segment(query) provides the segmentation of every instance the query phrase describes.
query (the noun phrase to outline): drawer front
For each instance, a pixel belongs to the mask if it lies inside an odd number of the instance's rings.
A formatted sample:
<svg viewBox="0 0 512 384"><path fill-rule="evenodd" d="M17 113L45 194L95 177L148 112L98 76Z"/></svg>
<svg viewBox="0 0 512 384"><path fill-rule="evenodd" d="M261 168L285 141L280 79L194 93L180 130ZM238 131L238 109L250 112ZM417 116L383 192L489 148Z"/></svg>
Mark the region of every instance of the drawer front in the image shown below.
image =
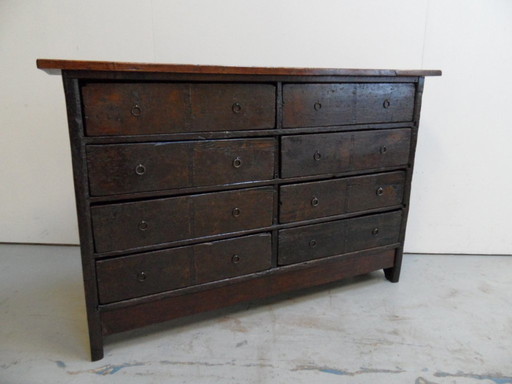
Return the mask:
<svg viewBox="0 0 512 384"><path fill-rule="evenodd" d="M301 176L343 173L342 172L406 165L409 159L410 138L411 134L410 129L394 129L374 131L350 132L318 134L285 136L281 140L282 178Z"/></svg>
<svg viewBox="0 0 512 384"><path fill-rule="evenodd" d="M96 267L100 302L104 304L199 284L252 273L265 270L271 268L271 236L267 234L261 234L232 239L224 240L167 250L146 253L98 261Z"/></svg>
<svg viewBox="0 0 512 384"><path fill-rule="evenodd" d="M248 139L244 140L219 140L180 142L167 142L111 145L91 145L87 147L87 158L91 196L98 196L136 192L238 183L272 179L274 175L274 159L275 139Z"/></svg>
<svg viewBox="0 0 512 384"><path fill-rule="evenodd" d="M147 201L114 204L92 207L91 210L95 248L99 253L140 247L176 241L264 227L272 225L272 219L274 190L270 187L259 188L167 198Z"/></svg>
<svg viewBox="0 0 512 384"><path fill-rule="evenodd" d="M88 136L111 135L132 135L234 130L275 128L275 86L267 84L217 84L163 83L91 83L83 86L82 91L86 132Z"/></svg>
<svg viewBox="0 0 512 384"><path fill-rule="evenodd" d="M413 120L415 85L411 83L387 83L373 84L340 83L336 84L284 84L283 89L283 124L285 128L373 123L405 122Z"/></svg>
<svg viewBox="0 0 512 384"><path fill-rule="evenodd" d="M280 205L279 218L281 223L285 223L324 217L397 205L402 203L405 178L405 172L395 172L323 181L286 185L280 187Z"/></svg>
<svg viewBox="0 0 512 384"><path fill-rule="evenodd" d="M342 220L296 228L281 230L279 234L279 250L278 261L279 265L286 265L356 251L398 243L402 215L401 211L380 214L357 218Z"/></svg>

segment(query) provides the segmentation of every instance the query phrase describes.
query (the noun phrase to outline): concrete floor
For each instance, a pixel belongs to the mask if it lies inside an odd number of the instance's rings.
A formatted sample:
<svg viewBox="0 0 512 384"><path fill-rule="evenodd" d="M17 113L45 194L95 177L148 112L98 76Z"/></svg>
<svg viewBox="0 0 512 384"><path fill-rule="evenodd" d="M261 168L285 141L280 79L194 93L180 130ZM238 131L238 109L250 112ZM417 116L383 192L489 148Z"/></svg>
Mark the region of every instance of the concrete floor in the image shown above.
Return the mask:
<svg viewBox="0 0 512 384"><path fill-rule="evenodd" d="M89 355L78 247L0 245L0 383L201 383L409 383L418 384L465 383L512 383L512 257L494 256L406 255L400 284L391 284L385 280L381 271L317 289L229 309L178 320L110 337L107 341L104 360L91 363Z"/></svg>

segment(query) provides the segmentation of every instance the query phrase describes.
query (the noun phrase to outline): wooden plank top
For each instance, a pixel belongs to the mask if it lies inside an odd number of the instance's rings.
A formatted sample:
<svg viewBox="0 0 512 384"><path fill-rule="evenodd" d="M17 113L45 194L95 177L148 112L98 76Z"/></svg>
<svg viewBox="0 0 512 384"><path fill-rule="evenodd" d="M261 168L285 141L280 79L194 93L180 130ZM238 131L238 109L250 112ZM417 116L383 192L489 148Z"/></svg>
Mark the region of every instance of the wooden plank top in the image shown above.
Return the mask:
<svg viewBox="0 0 512 384"><path fill-rule="evenodd" d="M352 69L330 68L304 68L282 67L247 67L200 65L171 64L95 61L60 60L47 59L37 59L37 68L45 70L101 71L132 72L182 73L187 74L214 74L237 75L263 75L324 76L440 76L443 73L439 70L407 70L385 69Z"/></svg>

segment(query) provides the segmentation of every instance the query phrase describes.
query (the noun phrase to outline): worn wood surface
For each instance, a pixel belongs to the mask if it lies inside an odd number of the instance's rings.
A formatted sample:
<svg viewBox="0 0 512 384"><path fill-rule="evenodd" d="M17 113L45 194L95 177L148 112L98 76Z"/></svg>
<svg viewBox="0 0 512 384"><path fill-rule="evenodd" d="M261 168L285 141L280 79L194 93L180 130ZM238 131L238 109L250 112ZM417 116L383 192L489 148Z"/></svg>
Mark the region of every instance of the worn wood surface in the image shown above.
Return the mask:
<svg viewBox="0 0 512 384"><path fill-rule="evenodd" d="M411 121L413 116L415 84L400 84L384 83L372 84L336 83L334 84L286 84L283 88L283 127L288 128L311 126L324 126L381 122L402 122Z"/></svg>
<svg viewBox="0 0 512 384"><path fill-rule="evenodd" d="M367 273L393 265L395 249L385 249L360 252L318 260L312 261L306 265L295 265L272 270L258 274L246 279L235 279L229 284L202 290L197 290L190 293L181 293L158 296L150 300L138 302L113 304L100 307L104 335L121 332L147 325L197 313L213 310L240 303L267 297L303 288L321 285L348 277Z"/></svg>
<svg viewBox="0 0 512 384"><path fill-rule="evenodd" d="M169 72L191 74L197 73L212 74L222 74L227 75L231 74L244 75L260 74L271 75L315 76L334 75L359 76L441 76L441 70L373 69L350 69L328 68L290 68L252 67L212 66L198 65L124 62L100 61L69 60L47 59L37 59L37 68L42 69L102 71L125 72Z"/></svg>
<svg viewBox="0 0 512 384"><path fill-rule="evenodd" d="M283 230L279 231L279 242L278 265L286 265L331 256L397 243L399 235L401 218L401 211L394 212L336 221Z"/></svg>
<svg viewBox="0 0 512 384"><path fill-rule="evenodd" d="M267 84L246 84L140 83L87 83L82 87L86 132L89 136L114 135L131 135L237 130L275 128L275 86Z"/></svg>
<svg viewBox="0 0 512 384"><path fill-rule="evenodd" d="M200 244L196 245L97 261L96 265L98 278L99 299L102 304L158 293L175 289L247 274L269 269L271 265L271 237L269 233L249 236Z"/></svg>
<svg viewBox="0 0 512 384"><path fill-rule="evenodd" d="M91 196L101 196L117 194L231 184L274 179L275 139L253 139L235 140L168 142L108 145L91 145L87 147L87 154L90 185Z"/></svg>
<svg viewBox="0 0 512 384"><path fill-rule="evenodd" d="M410 129L396 129L371 132L352 132L286 136L281 139L282 178L321 174L333 174L351 170L360 170L390 166L406 165L409 160L410 140L411 133Z"/></svg>
<svg viewBox="0 0 512 384"><path fill-rule="evenodd" d="M312 182L285 185L281 186L279 196L280 210L279 219L281 223L305 220L336 215L351 212L363 211L371 209L399 205L402 201L405 179L404 172L387 173Z"/></svg>
<svg viewBox="0 0 512 384"><path fill-rule="evenodd" d="M125 250L142 246L192 238L197 238L217 234L234 232L268 226L272 226L272 210L274 194L273 188L267 187L196 195L191 195L153 200L96 206L91 208L95 248L97 252L105 252L117 250Z"/></svg>

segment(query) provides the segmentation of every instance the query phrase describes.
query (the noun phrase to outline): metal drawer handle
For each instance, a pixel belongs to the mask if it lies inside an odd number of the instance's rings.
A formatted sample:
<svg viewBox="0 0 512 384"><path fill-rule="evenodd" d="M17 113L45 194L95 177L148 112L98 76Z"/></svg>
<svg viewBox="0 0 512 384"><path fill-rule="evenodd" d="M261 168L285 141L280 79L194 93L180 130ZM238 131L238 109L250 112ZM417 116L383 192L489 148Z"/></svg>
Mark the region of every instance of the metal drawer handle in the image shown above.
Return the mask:
<svg viewBox="0 0 512 384"><path fill-rule="evenodd" d="M316 102L314 105L314 107L315 111L319 111L322 107L322 104L320 102Z"/></svg>
<svg viewBox="0 0 512 384"><path fill-rule="evenodd" d="M319 199L317 197L313 197L313 199L311 200L311 204L314 208L315 207L319 205Z"/></svg>
<svg viewBox="0 0 512 384"><path fill-rule="evenodd" d="M242 161L240 157L236 157L233 161L233 163L232 163L234 168L240 168L242 164Z"/></svg>
<svg viewBox="0 0 512 384"><path fill-rule="evenodd" d="M135 168L135 172L136 174L141 176L141 175L145 174L146 170L146 167L142 164L138 164Z"/></svg>
<svg viewBox="0 0 512 384"><path fill-rule="evenodd" d="M144 282L146 280L147 276L145 272L141 272L137 274L137 280L140 282Z"/></svg>
<svg viewBox="0 0 512 384"><path fill-rule="evenodd" d="M384 189L382 187L378 187L380 188L377 188L376 192L377 196L382 196L384 193Z"/></svg>
<svg viewBox="0 0 512 384"><path fill-rule="evenodd" d="M387 98L386 100L384 100L383 104L383 108L387 109L388 108L390 107L390 102Z"/></svg>
<svg viewBox="0 0 512 384"><path fill-rule="evenodd" d="M315 152L313 157L315 161L319 161L320 160L322 156L319 152L320 151L317 151Z"/></svg>
<svg viewBox="0 0 512 384"><path fill-rule="evenodd" d="M378 229L377 227L372 230L372 235L377 236L379 233L379 227Z"/></svg>
<svg viewBox="0 0 512 384"><path fill-rule="evenodd" d="M135 117L137 117L141 116L142 112L142 110L140 106L136 104L132 107L131 112L131 114Z"/></svg>
<svg viewBox="0 0 512 384"><path fill-rule="evenodd" d="M233 218L234 217L239 217L241 213L241 210L238 208L234 208L232 211Z"/></svg>
<svg viewBox="0 0 512 384"><path fill-rule="evenodd" d="M317 243L317 241L313 239L311 241L310 239L309 246L311 248L312 248L316 247Z"/></svg>
<svg viewBox="0 0 512 384"><path fill-rule="evenodd" d="M237 102L232 105L232 111L237 114L241 112L242 108L241 104Z"/></svg>
<svg viewBox="0 0 512 384"><path fill-rule="evenodd" d="M381 154L385 154L387 151L387 147L385 146L381 146L380 148L380 152Z"/></svg>
<svg viewBox="0 0 512 384"><path fill-rule="evenodd" d="M231 260L233 264L238 264L241 260L240 256L238 254L234 254L236 255L233 255Z"/></svg>
<svg viewBox="0 0 512 384"><path fill-rule="evenodd" d="M138 226L138 229L141 231L146 231L149 227L148 223L146 221L142 220L142 222L141 220Z"/></svg>

